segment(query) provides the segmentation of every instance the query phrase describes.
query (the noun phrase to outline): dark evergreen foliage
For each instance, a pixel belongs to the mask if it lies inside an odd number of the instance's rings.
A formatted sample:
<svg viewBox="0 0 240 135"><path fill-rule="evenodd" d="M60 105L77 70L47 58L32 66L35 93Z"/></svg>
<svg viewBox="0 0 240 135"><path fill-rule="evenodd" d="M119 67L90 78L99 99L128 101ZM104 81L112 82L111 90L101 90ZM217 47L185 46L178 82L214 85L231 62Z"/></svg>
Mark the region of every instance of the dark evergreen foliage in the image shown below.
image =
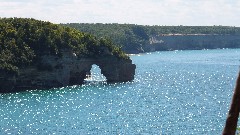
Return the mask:
<svg viewBox="0 0 240 135"><path fill-rule="evenodd" d="M104 47L109 49L112 55L116 55L117 57L125 59L129 59L129 57L124 54L119 47L115 45L110 41L106 39L98 39L91 35L69 27L62 26L48 22L33 19L21 18L0 18L0 72L5 72L17 73L19 68L23 67L28 66L37 62L39 57L43 55L54 55L61 56L61 50L65 50L70 49L79 57L95 57L103 54L102 48Z"/></svg>

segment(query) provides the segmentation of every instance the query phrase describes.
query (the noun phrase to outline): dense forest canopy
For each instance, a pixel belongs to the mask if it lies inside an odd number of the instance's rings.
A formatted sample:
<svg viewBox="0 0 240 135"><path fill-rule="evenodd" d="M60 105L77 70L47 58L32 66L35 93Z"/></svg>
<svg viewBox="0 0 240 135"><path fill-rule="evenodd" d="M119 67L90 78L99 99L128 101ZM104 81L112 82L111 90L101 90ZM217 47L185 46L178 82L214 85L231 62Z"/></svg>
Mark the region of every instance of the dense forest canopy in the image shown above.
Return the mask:
<svg viewBox="0 0 240 135"><path fill-rule="evenodd" d="M62 24L62 25L67 26L69 26L94 35L98 37L106 37L110 39L115 43L121 46L126 52L131 53L131 51L136 50L140 52L143 47L149 42L149 38L152 36L157 36L165 34L208 34L229 35L240 35L240 27L220 26L147 26L131 24L115 24L117 23L109 24L104 24L98 23L94 24L82 23L70 23L66 24Z"/></svg>
<svg viewBox="0 0 240 135"><path fill-rule="evenodd" d="M240 35L240 27L228 26L181 26L183 25L177 26L161 26L155 25L151 26L147 25L125 24L121 24L113 23L109 24L97 23L68 23L66 24L60 24L63 25L69 26L94 34L101 35L110 33L112 34L117 33L121 33L125 32L129 30L139 34L144 31L140 31L143 30L149 35L154 34L152 35L169 34L235 34Z"/></svg>
<svg viewBox="0 0 240 135"><path fill-rule="evenodd" d="M118 44L122 49L126 51L127 50L129 51L134 50L138 50L142 47L139 47L147 42L149 38L149 34L147 32L145 27L144 26L125 24L103 24L99 23L95 24L85 24L72 23L68 24L61 24L63 25L72 27L87 33L95 35L97 37L103 37L111 39L114 43Z"/></svg>
<svg viewBox="0 0 240 135"><path fill-rule="evenodd" d="M48 54L49 55L57 55L61 58L62 52L60 51L70 49L79 57L97 57L103 54L103 48L107 48L111 54L116 56L120 58L128 59L129 57L118 47L113 44L110 40L102 38L97 39L97 38L89 34L81 32L73 28L62 26L48 22L33 19L21 18L0 18L0 71L8 72L13 73L17 73L19 68L33 64L35 64L40 56Z"/></svg>

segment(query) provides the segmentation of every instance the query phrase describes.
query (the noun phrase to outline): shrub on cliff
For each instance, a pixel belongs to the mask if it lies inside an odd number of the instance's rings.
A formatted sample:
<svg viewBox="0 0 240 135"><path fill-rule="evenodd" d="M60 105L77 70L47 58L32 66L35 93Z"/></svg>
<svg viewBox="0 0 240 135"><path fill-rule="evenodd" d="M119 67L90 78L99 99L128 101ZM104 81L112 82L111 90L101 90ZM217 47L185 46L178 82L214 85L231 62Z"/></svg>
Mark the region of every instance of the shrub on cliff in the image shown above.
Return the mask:
<svg viewBox="0 0 240 135"><path fill-rule="evenodd" d="M0 18L0 72L6 72L17 73L19 68L37 63L39 58L43 55L55 55L62 56L61 51L71 49L79 57L98 57L104 55L103 48L107 48L110 52L110 54L115 56L121 59L130 59L123 52L110 41L105 39L98 39L93 36L89 34L83 33L75 29L54 24L49 22L41 21L33 19L21 18Z"/></svg>

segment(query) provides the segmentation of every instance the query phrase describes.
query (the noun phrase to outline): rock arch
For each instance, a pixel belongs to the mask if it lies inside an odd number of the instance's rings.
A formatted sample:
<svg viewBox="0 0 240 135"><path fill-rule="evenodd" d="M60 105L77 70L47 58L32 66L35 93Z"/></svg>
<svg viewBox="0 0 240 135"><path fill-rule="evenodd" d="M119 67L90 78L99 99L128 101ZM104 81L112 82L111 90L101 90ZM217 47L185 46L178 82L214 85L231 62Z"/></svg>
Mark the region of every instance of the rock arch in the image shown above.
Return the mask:
<svg viewBox="0 0 240 135"><path fill-rule="evenodd" d="M87 72L86 79L84 80L88 79L86 80L99 81L106 81L106 77L107 76L103 75L102 70L98 65L94 64L91 66L91 68L90 72Z"/></svg>
<svg viewBox="0 0 240 135"><path fill-rule="evenodd" d="M85 78L85 77L90 71L92 67L92 65L97 65L101 70L101 74L103 74L106 78L107 82L111 83L114 82L123 82L132 81L134 78L136 65L131 63L133 62L129 59L130 60L120 60L116 58L111 58L107 57L109 58L84 58L78 61L79 64L80 65L76 66L81 68L75 69L75 67L70 71L70 75L69 84L72 85L77 85L82 84Z"/></svg>
<svg viewBox="0 0 240 135"><path fill-rule="evenodd" d="M93 64L98 65L101 70L101 72L106 78L108 83L117 82L123 82L132 81L134 78L136 65L131 63L133 62L129 59L121 59L113 55L108 55L103 57L85 58L80 58L70 52L65 52L62 57L47 55L43 56L38 64L44 65L43 68L39 68L37 65L29 66L25 68L19 70L19 74L12 76L7 75L3 77L4 79L2 81L0 77L0 84L4 83L5 84L12 84L10 85L0 85L0 93L12 92L35 89L45 89L61 87L76 85L80 85L83 84L84 80L88 71L89 73Z"/></svg>

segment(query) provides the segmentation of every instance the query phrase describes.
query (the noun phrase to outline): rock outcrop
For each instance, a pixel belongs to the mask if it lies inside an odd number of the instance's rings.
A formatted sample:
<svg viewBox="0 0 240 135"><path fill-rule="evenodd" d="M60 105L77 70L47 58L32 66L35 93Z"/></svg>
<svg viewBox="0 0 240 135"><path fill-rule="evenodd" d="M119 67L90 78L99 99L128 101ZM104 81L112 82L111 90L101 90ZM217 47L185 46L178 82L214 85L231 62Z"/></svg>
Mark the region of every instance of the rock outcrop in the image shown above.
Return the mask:
<svg viewBox="0 0 240 135"><path fill-rule="evenodd" d="M84 79L86 78L86 74L90 72L92 65L95 64L99 66L102 74L107 78L107 82L123 82L132 81L134 78L136 65L131 63L133 62L129 59L120 59L113 55L108 55L96 57L89 58L85 57L80 58L76 56L73 52L64 50L62 57L50 55L45 55L41 57L41 61L35 66L30 66L19 70L18 75L0 74L0 91L1 93L35 89L46 89L60 87L75 85L80 85L84 83Z"/></svg>
<svg viewBox="0 0 240 135"><path fill-rule="evenodd" d="M240 48L240 35L232 35L224 34L226 35L216 34L174 34L168 35L170 34L167 34L163 35L158 35L150 37L149 42L149 44L146 44L144 49L146 52L151 51L173 50L191 50L208 49L227 48Z"/></svg>
<svg viewBox="0 0 240 135"><path fill-rule="evenodd" d="M106 78L108 82L120 82L133 81L136 67L125 53L110 40L103 38L97 38L92 35L77 30L69 27L65 27L48 22L27 18L0 18L0 76L0 93L22 91L20 90L45 89L75 85L79 85L83 84L86 74L90 72L91 67L94 63L102 69L102 73Z"/></svg>

